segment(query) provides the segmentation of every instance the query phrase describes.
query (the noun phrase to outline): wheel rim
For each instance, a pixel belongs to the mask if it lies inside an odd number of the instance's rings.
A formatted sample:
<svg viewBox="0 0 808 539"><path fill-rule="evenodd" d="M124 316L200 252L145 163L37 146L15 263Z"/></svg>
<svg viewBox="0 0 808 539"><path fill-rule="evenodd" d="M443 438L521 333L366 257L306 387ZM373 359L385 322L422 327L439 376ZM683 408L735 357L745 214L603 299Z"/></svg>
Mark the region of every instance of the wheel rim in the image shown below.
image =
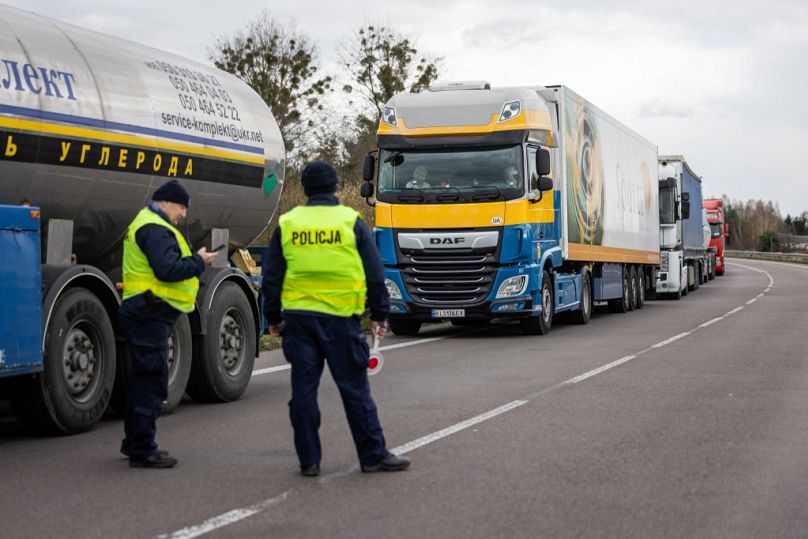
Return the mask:
<svg viewBox="0 0 808 539"><path fill-rule="evenodd" d="M221 361L226 371L229 375L234 376L238 374L242 368L245 362L246 348L246 330L244 318L238 310L231 309L223 316L219 331L220 355Z"/></svg>
<svg viewBox="0 0 808 539"><path fill-rule="evenodd" d="M98 329L90 321L84 320L73 325L68 331L64 340L62 355L62 370L65 388L72 399L77 402L88 402L94 394L100 382L103 366L103 347Z"/></svg>
<svg viewBox="0 0 808 539"><path fill-rule="evenodd" d="M640 304L643 304L645 300L645 288L644 277L641 276L638 281L639 287L639 296Z"/></svg>
<svg viewBox="0 0 808 539"><path fill-rule="evenodd" d="M550 291L549 286L546 285L542 287L542 317L545 323L549 322L551 314L550 312L551 306L551 295Z"/></svg>

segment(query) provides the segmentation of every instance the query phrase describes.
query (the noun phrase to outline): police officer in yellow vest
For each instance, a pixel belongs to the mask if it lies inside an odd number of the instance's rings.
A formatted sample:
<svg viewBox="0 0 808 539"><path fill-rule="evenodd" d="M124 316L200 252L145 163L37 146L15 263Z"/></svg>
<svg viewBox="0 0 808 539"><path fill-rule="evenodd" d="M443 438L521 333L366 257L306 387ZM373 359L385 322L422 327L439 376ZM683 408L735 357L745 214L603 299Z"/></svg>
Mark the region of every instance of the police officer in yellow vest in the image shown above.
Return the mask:
<svg viewBox="0 0 808 539"><path fill-rule="evenodd" d="M366 298L370 309L372 331L383 338L389 309L389 301L379 254L368 229L355 210L339 204L335 195L338 179L335 170L326 162L314 161L305 167L300 178L309 202L282 215L270 243L267 259L263 264L264 309L271 335L282 335L284 356L291 364L292 395L289 410L302 476L318 476L320 471L321 449L319 436L320 414L317 402L317 392L325 360L338 387L363 472L405 470L410 464L409 459L391 454L387 449L375 404L371 396L367 373L369 346L358 321L365 310Z"/></svg>
<svg viewBox="0 0 808 539"><path fill-rule="evenodd" d="M128 228L124 244L123 269L123 301L119 309L119 324L129 346L131 362L124 426L125 434L120 451L129 458L130 467L166 468L175 467L177 460L158 448L155 442L156 423L167 395L168 373L168 340L174 324L180 313L192 313L199 284L198 277L217 255L203 247L193 255L186 241L175 225L185 217L189 203L189 194L177 180L171 180L156 190L148 207L142 209Z"/></svg>

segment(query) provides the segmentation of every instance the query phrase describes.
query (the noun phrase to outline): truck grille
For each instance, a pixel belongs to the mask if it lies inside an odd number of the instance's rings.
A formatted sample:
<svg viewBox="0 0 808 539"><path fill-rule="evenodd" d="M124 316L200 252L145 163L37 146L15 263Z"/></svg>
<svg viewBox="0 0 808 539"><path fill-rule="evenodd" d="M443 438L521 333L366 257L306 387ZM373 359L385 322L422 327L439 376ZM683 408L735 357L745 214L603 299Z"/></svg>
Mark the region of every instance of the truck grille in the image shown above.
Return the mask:
<svg viewBox="0 0 808 539"><path fill-rule="evenodd" d="M463 254L442 252L434 253L424 251L416 254L402 253L400 267L403 279L408 292L416 302L433 305L460 305L480 303L488 296L495 278L496 266L496 256L494 252L471 253L467 251Z"/></svg>

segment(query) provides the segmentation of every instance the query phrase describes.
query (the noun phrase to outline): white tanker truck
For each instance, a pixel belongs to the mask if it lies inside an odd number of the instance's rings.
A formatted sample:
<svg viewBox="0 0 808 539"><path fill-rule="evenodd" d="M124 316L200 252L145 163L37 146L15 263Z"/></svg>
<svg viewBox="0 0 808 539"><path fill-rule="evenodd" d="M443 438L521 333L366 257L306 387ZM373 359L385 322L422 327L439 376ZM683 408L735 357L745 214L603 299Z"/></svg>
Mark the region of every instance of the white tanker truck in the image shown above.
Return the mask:
<svg viewBox="0 0 808 539"><path fill-rule="evenodd" d="M266 104L244 83L228 73L165 52L0 5L0 205L0 325L0 400L9 399L19 420L36 431L72 433L91 429L111 404L114 409L124 403L128 351L117 329L123 239L127 226L160 184L177 177L192 195L186 222L180 227L194 248L227 244L229 253L250 243L265 229L277 206L283 181L284 148L278 126ZM170 340L169 410L186 394L200 401L230 401L241 397L251 377L260 332L258 299L247 275L229 265L225 254L203 274L195 311L179 318Z"/></svg>

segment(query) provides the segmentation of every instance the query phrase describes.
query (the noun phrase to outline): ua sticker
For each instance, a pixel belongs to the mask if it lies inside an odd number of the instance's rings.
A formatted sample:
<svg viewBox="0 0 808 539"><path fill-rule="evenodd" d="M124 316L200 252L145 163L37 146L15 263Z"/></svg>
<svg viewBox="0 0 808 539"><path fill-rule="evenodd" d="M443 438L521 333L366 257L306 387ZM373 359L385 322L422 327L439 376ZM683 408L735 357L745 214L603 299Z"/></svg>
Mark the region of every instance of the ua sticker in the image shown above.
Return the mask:
<svg viewBox="0 0 808 539"><path fill-rule="evenodd" d="M492 224L497 225L502 224L503 221L502 217L496 216L491 219Z"/></svg>

